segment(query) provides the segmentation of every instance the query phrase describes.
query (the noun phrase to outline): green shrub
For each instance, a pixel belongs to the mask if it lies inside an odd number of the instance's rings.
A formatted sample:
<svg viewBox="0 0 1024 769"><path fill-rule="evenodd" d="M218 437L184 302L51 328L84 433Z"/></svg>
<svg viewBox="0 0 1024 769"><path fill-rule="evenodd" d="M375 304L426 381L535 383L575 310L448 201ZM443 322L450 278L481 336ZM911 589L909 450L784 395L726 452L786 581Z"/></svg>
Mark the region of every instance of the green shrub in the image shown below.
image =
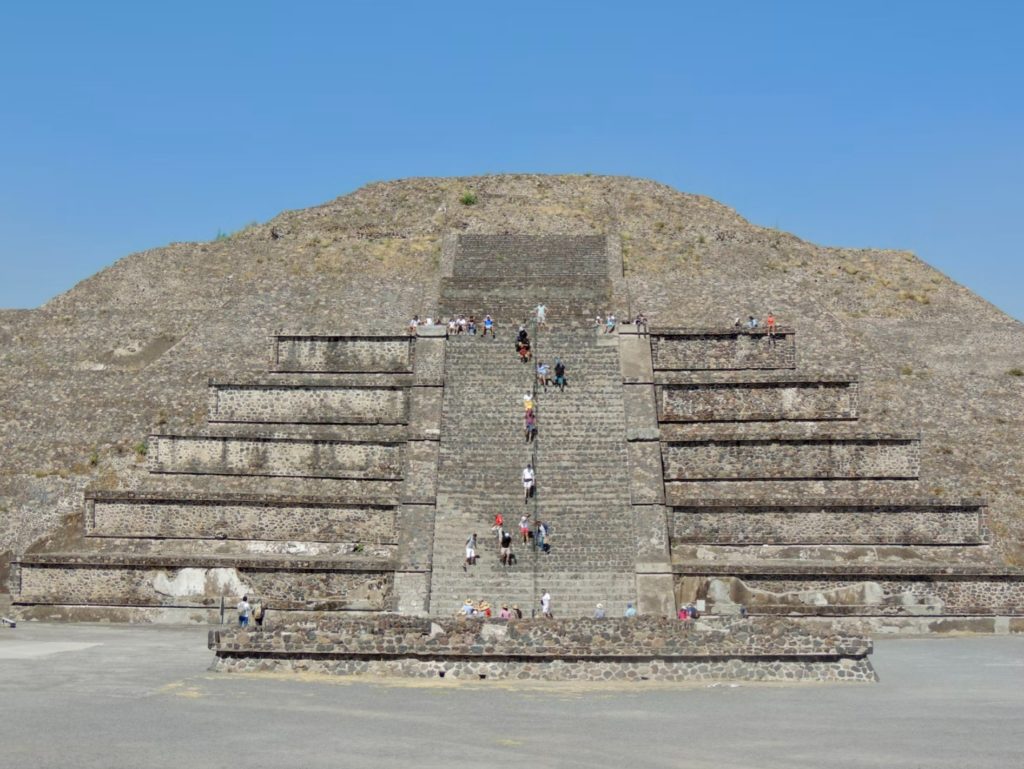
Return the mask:
<svg viewBox="0 0 1024 769"><path fill-rule="evenodd" d="M145 456L148 452L148 444L145 442L138 442L133 448L134 453L140 458Z"/></svg>
<svg viewBox="0 0 1024 769"><path fill-rule="evenodd" d="M460 203L466 206L470 206L477 203L477 197L475 193L471 192L465 192L459 199Z"/></svg>
<svg viewBox="0 0 1024 769"><path fill-rule="evenodd" d="M1012 368L1007 372L1010 376L1019 377L1024 376L1024 371L1020 368Z"/></svg>

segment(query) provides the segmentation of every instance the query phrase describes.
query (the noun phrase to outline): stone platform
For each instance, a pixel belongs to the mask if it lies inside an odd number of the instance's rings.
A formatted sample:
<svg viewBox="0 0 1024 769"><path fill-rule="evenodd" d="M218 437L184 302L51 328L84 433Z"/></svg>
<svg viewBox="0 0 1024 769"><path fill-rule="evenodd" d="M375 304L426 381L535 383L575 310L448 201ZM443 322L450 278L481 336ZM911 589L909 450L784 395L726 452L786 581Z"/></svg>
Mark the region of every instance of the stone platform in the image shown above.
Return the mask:
<svg viewBox="0 0 1024 769"><path fill-rule="evenodd" d="M689 622L653 617L608 619L520 620L430 619L385 615L314 623L285 625L265 630L247 629L211 630L208 644L217 656L212 669L223 672L311 672L344 675L469 678L474 679L613 680L805 682L873 682L877 678L868 658L873 646L867 637L810 630L791 621L776 619L709 618Z"/></svg>

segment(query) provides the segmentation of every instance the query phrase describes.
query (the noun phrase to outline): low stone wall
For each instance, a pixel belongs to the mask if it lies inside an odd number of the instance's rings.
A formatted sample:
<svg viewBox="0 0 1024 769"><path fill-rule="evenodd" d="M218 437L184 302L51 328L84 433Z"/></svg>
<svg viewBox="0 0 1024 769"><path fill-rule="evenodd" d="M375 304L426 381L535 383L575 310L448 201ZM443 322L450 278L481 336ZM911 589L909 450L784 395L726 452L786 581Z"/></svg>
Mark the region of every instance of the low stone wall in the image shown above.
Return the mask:
<svg viewBox="0 0 1024 769"><path fill-rule="evenodd" d="M718 544L978 544L988 541L987 532L983 526L983 507L979 504L958 505L843 503L823 503L815 505L725 504L713 506L695 505L672 508L669 517L670 537L673 544L695 543Z"/></svg>
<svg viewBox="0 0 1024 769"><path fill-rule="evenodd" d="M404 461L402 444L396 443L369 443L337 440L282 437L256 437L189 435L153 435L149 441L148 470L157 473L175 473L392 480L401 479Z"/></svg>
<svg viewBox="0 0 1024 769"><path fill-rule="evenodd" d="M730 438L662 443L664 480L675 481L692 480L831 479L917 479L919 470L919 439L897 436L868 436L857 438L767 439Z"/></svg>
<svg viewBox="0 0 1024 769"><path fill-rule="evenodd" d="M656 329L651 334L651 350L654 370L734 370L757 369L793 369L796 365L795 331L780 328L776 333L773 344L764 330L680 330Z"/></svg>
<svg viewBox="0 0 1024 769"><path fill-rule="evenodd" d="M341 542L395 544L397 540L395 517L397 506L347 505L323 501L195 498L171 499L128 496L108 496L86 498L85 529L87 536L118 537L222 539L249 540L299 540L307 542Z"/></svg>
<svg viewBox="0 0 1024 769"><path fill-rule="evenodd" d="M751 614L871 615L1024 616L1024 575L957 575L873 574L861 568L861 572L843 575L809 574L805 576L746 573L741 577L721 575L676 574L677 601L684 602L705 596L710 611L722 610L730 612L742 604Z"/></svg>
<svg viewBox="0 0 1024 769"><path fill-rule="evenodd" d="M796 420L850 420L858 418L857 404L858 384L854 382L708 382L657 386L658 420L664 422L730 422Z"/></svg>
<svg viewBox="0 0 1024 769"><path fill-rule="evenodd" d="M419 619L387 615L375 618L279 627L269 632L226 630L210 632L210 646L217 653L216 669L224 671L303 670L343 674L368 674L570 680L657 679L662 680L824 680L871 681L876 679L867 657L872 643L863 637L826 633L809 633L788 621L732 620L688 623L658 618L494 621Z"/></svg>
<svg viewBox="0 0 1024 769"><path fill-rule="evenodd" d="M400 387L364 387L320 385L214 384L210 386L209 403L209 422L324 424L378 423L383 424L400 424L408 421L408 389Z"/></svg>
<svg viewBox="0 0 1024 769"><path fill-rule="evenodd" d="M210 565L218 559L153 558L107 559L92 563L84 556L71 563L62 563L59 556L48 556L45 562L21 562L12 581L16 605L44 604L167 607L216 607L223 600L232 610L244 593L276 610L312 610L327 611L350 610L378 611L392 608L393 572L390 564L369 562L361 567L354 564L315 568L296 563L220 559L221 565Z"/></svg>
<svg viewBox="0 0 1024 769"><path fill-rule="evenodd" d="M407 373L412 371L414 366L414 339L409 337L398 337L291 335L279 334L274 337L274 351L273 370L278 372L397 373Z"/></svg>

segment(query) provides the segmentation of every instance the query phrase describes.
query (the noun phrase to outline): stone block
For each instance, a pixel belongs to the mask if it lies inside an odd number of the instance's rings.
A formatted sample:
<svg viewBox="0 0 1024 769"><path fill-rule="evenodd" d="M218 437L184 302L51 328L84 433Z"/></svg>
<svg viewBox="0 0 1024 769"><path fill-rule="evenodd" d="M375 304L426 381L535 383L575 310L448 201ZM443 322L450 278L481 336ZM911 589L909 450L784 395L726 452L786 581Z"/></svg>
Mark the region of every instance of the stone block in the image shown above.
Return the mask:
<svg viewBox="0 0 1024 769"><path fill-rule="evenodd" d="M633 334L619 335L620 370L624 382L629 383L645 384L652 383L654 378L652 363L650 337Z"/></svg>
<svg viewBox="0 0 1024 769"><path fill-rule="evenodd" d="M438 441L409 441L406 445L406 459L402 497L403 503L433 504L436 498L438 465Z"/></svg>
<svg viewBox="0 0 1024 769"><path fill-rule="evenodd" d="M626 422L626 439L630 441L657 441L660 435L655 400L654 387L648 384L627 384L622 387Z"/></svg>
<svg viewBox="0 0 1024 769"><path fill-rule="evenodd" d="M637 567L638 571L642 570L641 565L664 564L668 564L670 550L669 546L667 512L665 507L657 504L645 505L634 505L632 507L636 537Z"/></svg>
<svg viewBox="0 0 1024 769"><path fill-rule="evenodd" d="M394 586L396 610L403 615L420 616L425 616L428 610L429 590L429 572L423 571L396 571L394 578Z"/></svg>
<svg viewBox="0 0 1024 769"><path fill-rule="evenodd" d="M642 573L638 572L636 576L638 604L637 608L639 615L648 616L674 617L676 609L674 591L673 576L669 573Z"/></svg>
<svg viewBox="0 0 1024 769"><path fill-rule="evenodd" d="M410 440L440 440L443 399L443 387L435 386L417 386L408 389L409 409L408 436Z"/></svg>
<svg viewBox="0 0 1024 769"><path fill-rule="evenodd" d="M399 569L409 571L429 570L432 562L435 508L432 504L404 504L399 508L398 519L399 543L397 561Z"/></svg>
<svg viewBox="0 0 1024 769"><path fill-rule="evenodd" d="M275 338L275 370L279 372L306 372L327 373L365 372L401 373L412 371L412 337L395 337L295 335L278 334Z"/></svg>
<svg viewBox="0 0 1024 769"><path fill-rule="evenodd" d="M659 505L664 503L664 488L661 449L658 442L627 442L627 451L629 459L630 483L630 497L632 505Z"/></svg>
<svg viewBox="0 0 1024 769"><path fill-rule="evenodd" d="M429 385L441 387L444 383L445 357L445 337L418 337L415 342L415 356L414 379L416 385L425 386Z"/></svg>

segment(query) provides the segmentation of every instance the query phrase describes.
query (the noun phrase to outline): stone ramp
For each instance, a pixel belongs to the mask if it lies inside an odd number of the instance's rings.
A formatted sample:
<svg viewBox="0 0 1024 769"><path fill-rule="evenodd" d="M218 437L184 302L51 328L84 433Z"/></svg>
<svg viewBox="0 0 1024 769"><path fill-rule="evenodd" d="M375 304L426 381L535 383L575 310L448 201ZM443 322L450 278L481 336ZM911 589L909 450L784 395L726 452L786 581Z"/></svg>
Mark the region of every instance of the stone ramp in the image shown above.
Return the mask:
<svg viewBox="0 0 1024 769"><path fill-rule="evenodd" d="M209 631L209 646L217 656L212 669L221 672L270 671L406 677L580 681L645 680L676 681L817 682L873 682L878 679L868 658L873 648L867 637L809 630L785 620L739 619L685 622L659 618L494 621L381 617L363 620L286 626L267 631L229 629Z"/></svg>

